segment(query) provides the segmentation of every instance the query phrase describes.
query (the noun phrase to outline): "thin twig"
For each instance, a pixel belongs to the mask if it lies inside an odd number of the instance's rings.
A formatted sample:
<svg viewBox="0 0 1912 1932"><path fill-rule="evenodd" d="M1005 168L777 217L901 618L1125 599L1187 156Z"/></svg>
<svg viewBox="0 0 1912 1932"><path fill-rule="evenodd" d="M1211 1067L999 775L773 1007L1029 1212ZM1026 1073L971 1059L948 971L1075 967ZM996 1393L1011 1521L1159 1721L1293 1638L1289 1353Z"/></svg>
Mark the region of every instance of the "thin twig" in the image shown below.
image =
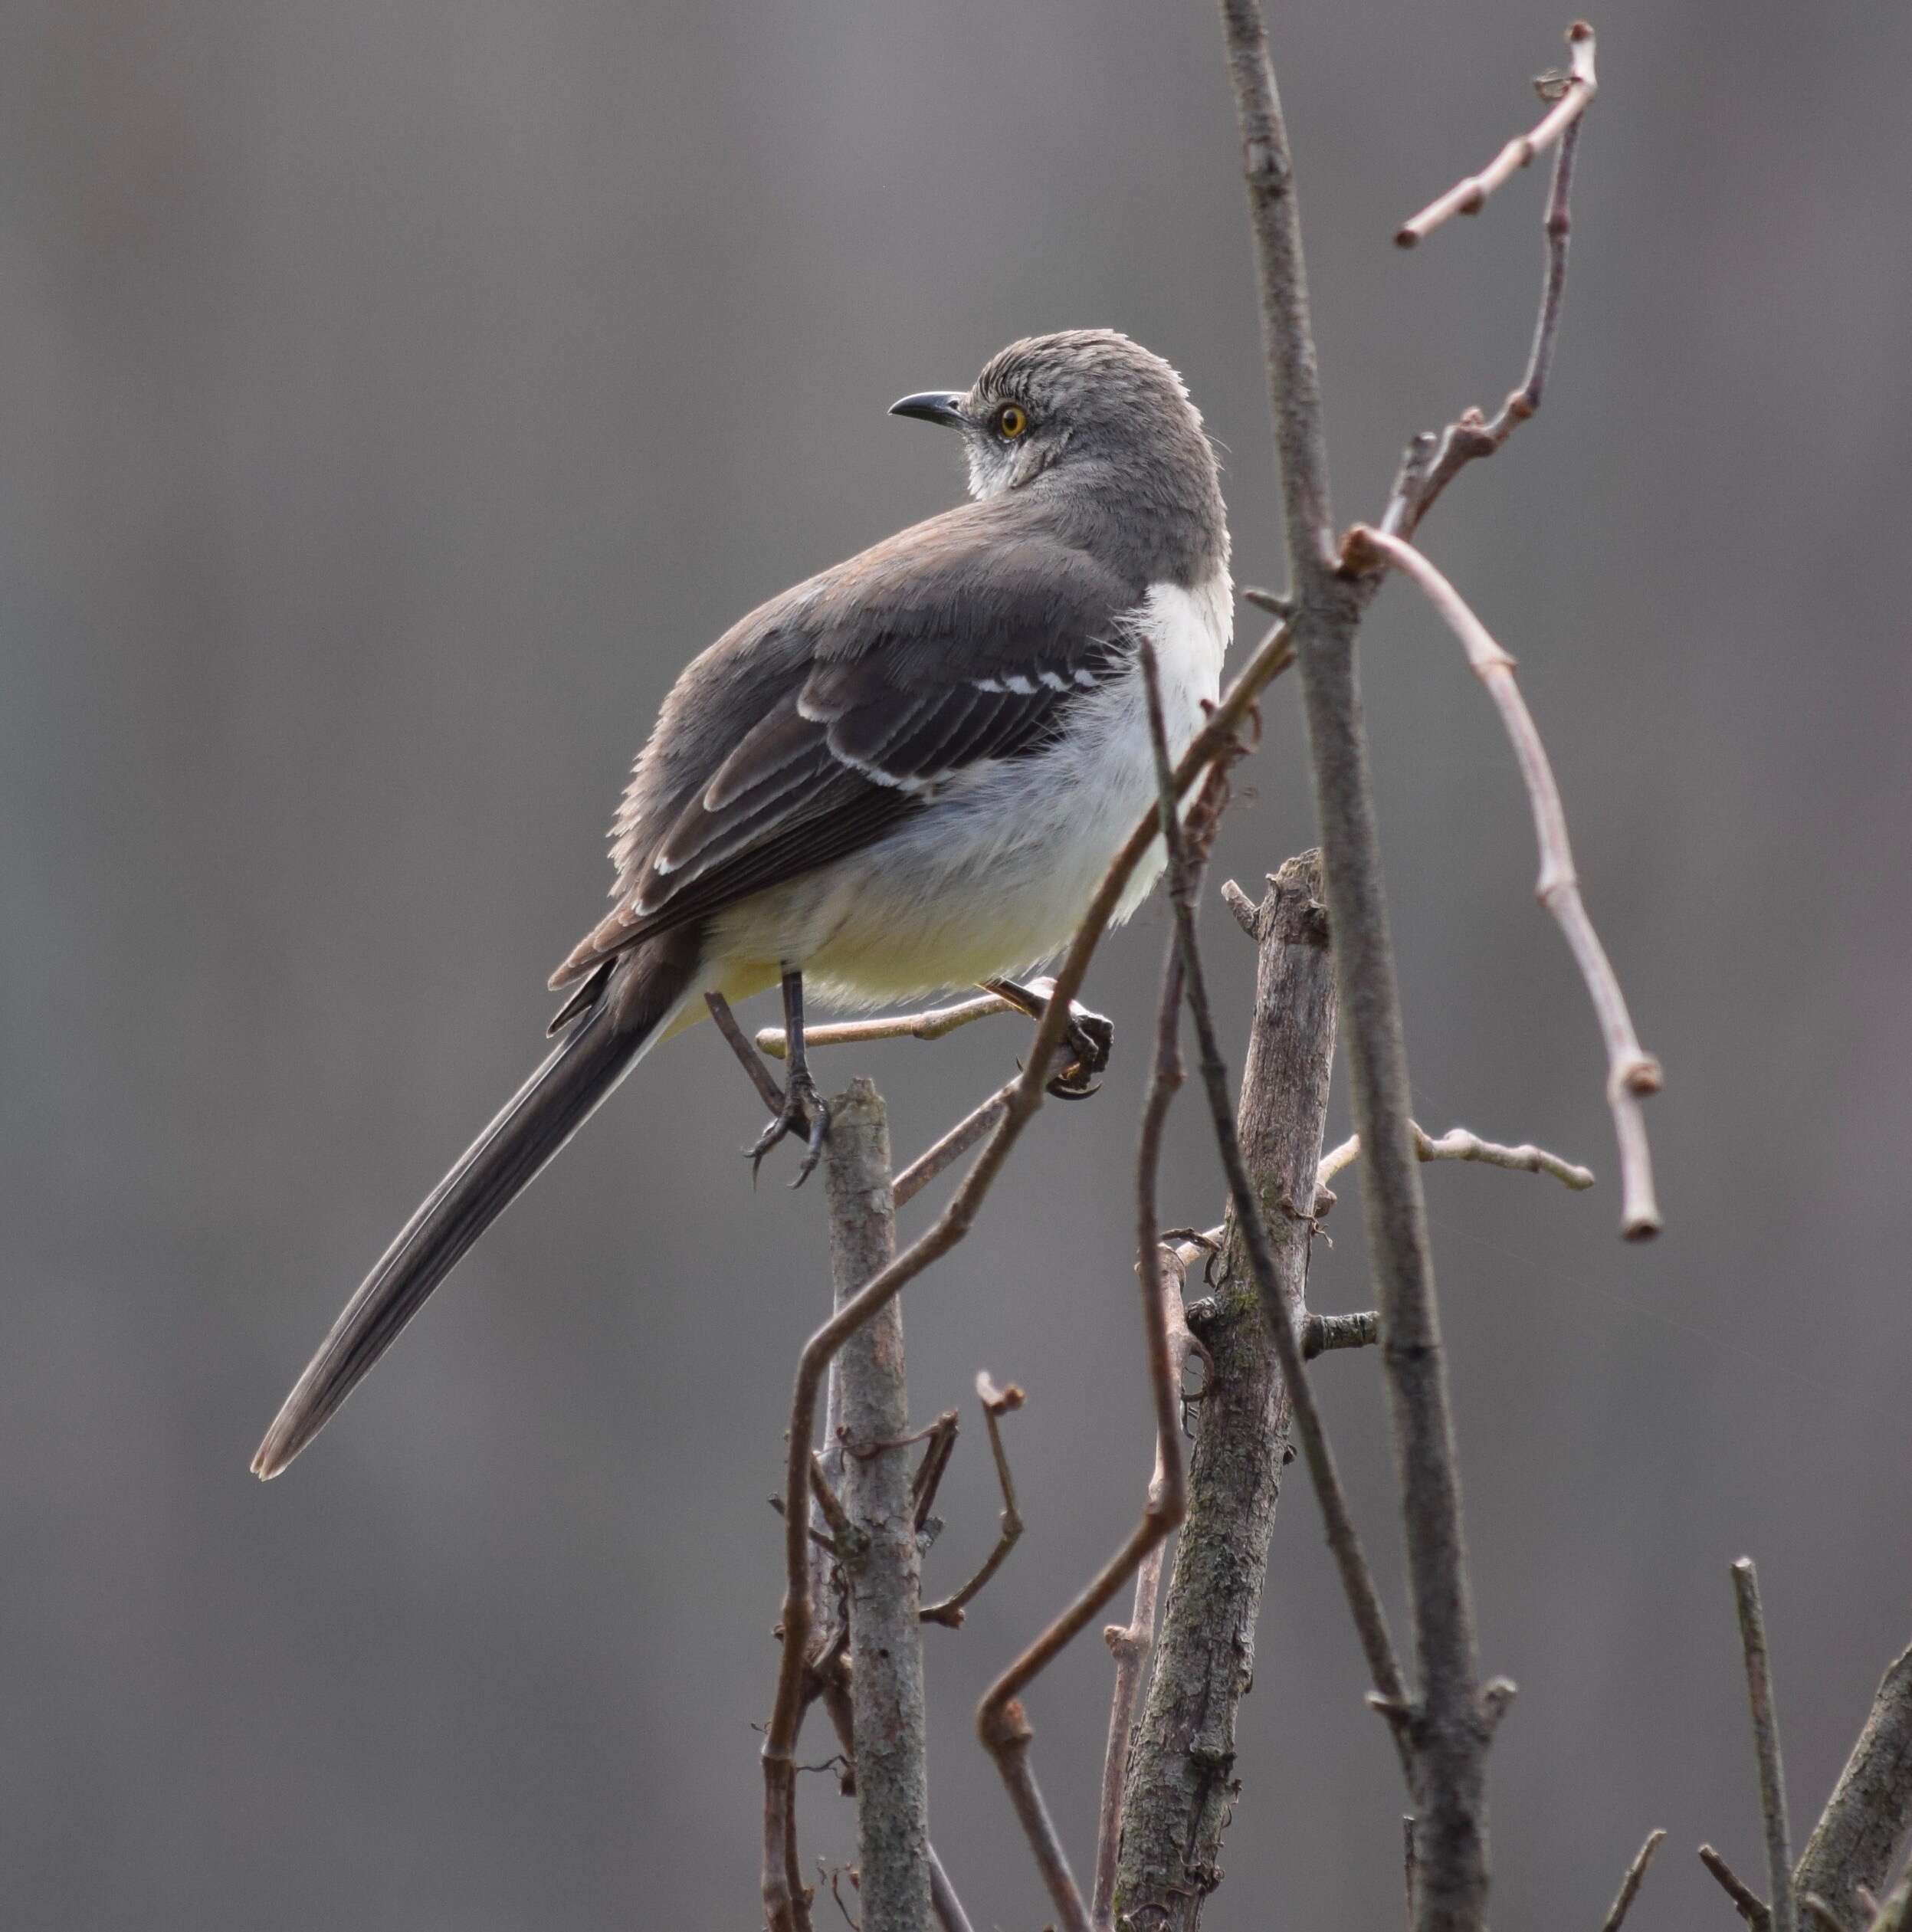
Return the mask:
<svg viewBox="0 0 1912 1932"><path fill-rule="evenodd" d="M1783 1769L1767 1642L1755 1567L1750 1559L1741 1558L1733 1565L1732 1572L1756 1752L1769 1872L1769 1911L1773 1932L1796 1932L1797 1924Z"/></svg>
<svg viewBox="0 0 1912 1932"><path fill-rule="evenodd" d="M1613 969L1586 914L1579 888L1561 799L1546 753L1513 675L1514 661L1494 640L1447 579L1415 547L1378 530L1358 525L1347 540L1350 559L1359 566L1381 559L1407 576L1422 589L1464 648L1469 664L1491 696L1510 739L1528 792L1541 860L1536 896L1559 923L1582 978L1606 1045L1609 1062L1607 1091L1618 1140L1622 1177L1622 1232L1629 1240L1651 1238L1662 1226L1654 1189L1650 1149L1639 1101L1661 1089L1661 1064L1641 1046Z"/></svg>
<svg viewBox="0 0 1912 1932"><path fill-rule="evenodd" d="M1566 32L1571 54L1571 70L1554 103L1535 128L1509 142L1481 173L1464 179L1405 223L1395 233L1397 245L1410 248L1455 215L1475 215L1494 192L1576 124L1596 91L1594 31L1586 22L1576 21Z"/></svg>
<svg viewBox="0 0 1912 1932"><path fill-rule="evenodd" d="M722 994L710 991L705 994L706 1005L719 1031L737 1058L766 1105L774 1114L781 1112L785 1097L782 1090L743 1032L727 1000Z"/></svg>
<svg viewBox="0 0 1912 1932"><path fill-rule="evenodd" d="M1278 456L1294 633L1355 1106L1371 1167L1364 1195L1372 1263L1383 1316L1382 1351L1405 1536L1409 1602L1421 1688L1411 1758L1419 1817L1419 1932L1478 1932L1486 1917L1487 1883L1485 1774L1490 1735L1478 1707L1478 1669L1454 1433L1422 1188L1409 1130L1411 1097L1366 734L1355 672L1354 636L1373 589L1343 572L1334 545L1327 443L1290 145L1274 80L1260 0L1219 0L1255 248L1267 382ZM1376 1681L1396 1709L1406 1707L1369 1578L1344 1559L1342 1573L1372 1665L1389 1668L1393 1684ZM1325 1511L1337 1495L1312 1405L1304 1403L1299 1346L1291 1333L1281 1342L1302 1439ZM1285 1325L1264 1234L1254 1268L1278 1336ZM1228 1177L1252 1234L1260 1215L1236 1147ZM1226 1163L1233 1127L1225 1107L1212 1108ZM1330 1516L1331 1540L1352 1532Z"/></svg>
<svg viewBox="0 0 1912 1932"><path fill-rule="evenodd" d="M1006 1084L942 1136L897 1176L894 1189L894 1203L899 1209L936 1177L952 1165L999 1123L1019 1082L1019 1078Z"/></svg>
<svg viewBox="0 0 1912 1932"><path fill-rule="evenodd" d="M1664 1829L1656 1829L1649 1832L1624 1877L1621 1887L1603 1922L1600 1932L1619 1932L1638 1891L1651 1860L1667 1835Z"/></svg>
<svg viewBox="0 0 1912 1932"><path fill-rule="evenodd" d="M1186 1497L1176 1372L1169 1337L1157 1197L1161 1143L1167 1113L1183 1077L1178 1042L1183 962L1179 946L1172 941L1164 966L1153 1071L1142 1117L1136 1182L1136 1268L1142 1283L1147 1360L1155 1409L1156 1465L1140 1520L1113 1557L989 1688L978 1711L978 1730L1006 1783L1052 1901L1068 1932L1092 1932L1092 1921L1039 1794L1028 1757L1033 1734L1020 1694L1100 1612L1182 1518ZM1156 743L1172 898L1189 886L1175 792L1160 736L1160 710L1151 646L1145 638L1139 647Z"/></svg>
<svg viewBox="0 0 1912 1932"><path fill-rule="evenodd" d="M1182 1076L1179 1019L1189 957L1188 926L1222 799L1225 761L1216 761L1194 814L1206 835L1192 852L1178 809L1177 778L1169 764L1154 645L1145 637L1136 645L1157 774L1157 822L1169 858L1169 900L1176 912L1176 928L1163 966L1163 989L1155 1022L1155 1064L1143 1106L1136 1163L1136 1272L1140 1278L1150 1389L1155 1398L1155 1471L1139 1522L1117 1553L983 1694L976 1727L1008 1784L1056 1908L1070 1932L1088 1932L1091 1923L1058 1839L1037 1840L1037 1828L1048 1824L1029 1763L1029 1724L1021 1695L1180 1524L1188 1499L1180 1421L1180 1367L1170 1342L1169 1300L1157 1194L1163 1130ZM1121 1818L1120 1792L1112 1805L1105 1802L1097 1845L1097 1876L1107 1884L1104 1850L1113 1861L1113 1819Z"/></svg>
<svg viewBox="0 0 1912 1932"><path fill-rule="evenodd" d="M1187 996L1199 1045L1201 1068L1235 1216L1271 1330L1333 1552L1376 1689L1378 1708L1404 1716L1411 1710L1405 1680L1395 1658L1380 1599L1340 1485L1318 1409L1306 1376L1300 1337L1281 1293L1277 1268L1259 1199L1241 1153L1199 951L1194 943L1192 916L1173 900L1182 949ZM1391 1717L1399 1743L1402 1723Z"/></svg>
<svg viewBox="0 0 1912 1932"><path fill-rule="evenodd" d="M911 1013L806 1027L804 1030L805 1046L812 1048L901 1038L935 1041L978 1019L1021 1010L994 993L987 993L945 1006ZM779 1060L785 1058L788 1049L785 1029L779 1026L761 1028L753 1038L757 1051Z"/></svg>
<svg viewBox="0 0 1912 1932"><path fill-rule="evenodd" d="M1855 1898L1861 1887L1875 1892L1883 1888L1912 1824L1912 1647L1887 1667L1868 1717L1823 1813L1814 1829L1796 1868L1795 1882L1800 1891L1819 1894L1839 1908Z"/></svg>
<svg viewBox="0 0 1912 1932"><path fill-rule="evenodd" d="M1428 1136L1418 1123L1410 1123L1415 1155L1423 1163L1445 1160L1481 1163L1508 1170L1550 1175L1574 1192L1592 1188L1596 1179L1590 1169L1527 1143L1514 1148L1481 1140L1468 1130L1456 1126L1439 1137ZM1350 1136L1323 1156L1319 1179L1324 1187L1358 1159L1362 1148L1359 1134Z"/></svg>
<svg viewBox="0 0 1912 1932"><path fill-rule="evenodd" d="M1054 991L1033 1037L1025 1065L973 1164L935 1222L810 1337L799 1357L785 1449L785 1591L780 1619L783 1635L776 1691L762 1753L766 1793L762 1884L769 1932L799 1932L808 1917L790 1836L792 1809L787 1796L795 1775L794 1747L805 1704L808 1654L814 1624L804 1504L816 1406L831 1363L844 1342L913 1279L962 1240L1024 1128L1043 1103L1047 1070L1061 1044L1088 966L1131 876L1158 834L1158 815L1152 808L1140 821L1107 868L1055 976ZM1279 625L1268 633L1179 761L1174 776L1178 799L1235 742L1235 734L1265 686L1294 661L1286 628Z"/></svg>
<svg viewBox="0 0 1912 1932"><path fill-rule="evenodd" d="M1025 1527L1018 1511L1011 1470L1000 1432L1000 1416L1023 1406L1023 1390L1014 1385L999 1390L986 1373L977 1375L976 1391L982 1406L1003 1506L999 1517L998 1541L974 1575L956 1593L921 1610L922 1621L959 1628L967 1606L989 1582L1019 1540Z"/></svg>
<svg viewBox="0 0 1912 1932"><path fill-rule="evenodd" d="M1100 1799L1090 1914L1098 1932L1110 1927L1129 1757L1147 1661L1154 1643L1164 1564L1165 1545L1159 1543L1145 1554L1136 1571L1130 1618L1127 1624L1106 1625L1103 1634L1114 1662L1114 1675ZM1164 1242L1161 1246L1162 1317L1169 1334L1173 1373L1179 1387L1183 1386L1189 1360L1202 1349L1189 1327L1182 1294L1186 1266L1183 1248ZM1165 1474L1159 1445L1151 1478L1151 1494L1162 1486Z"/></svg>
<svg viewBox="0 0 1912 1932"><path fill-rule="evenodd" d="M1720 1853L1710 1844L1701 1844L1697 1855L1701 1862L1732 1901L1743 1920L1757 1932L1766 1932L1771 1924L1771 1915L1765 1903L1746 1886Z"/></svg>

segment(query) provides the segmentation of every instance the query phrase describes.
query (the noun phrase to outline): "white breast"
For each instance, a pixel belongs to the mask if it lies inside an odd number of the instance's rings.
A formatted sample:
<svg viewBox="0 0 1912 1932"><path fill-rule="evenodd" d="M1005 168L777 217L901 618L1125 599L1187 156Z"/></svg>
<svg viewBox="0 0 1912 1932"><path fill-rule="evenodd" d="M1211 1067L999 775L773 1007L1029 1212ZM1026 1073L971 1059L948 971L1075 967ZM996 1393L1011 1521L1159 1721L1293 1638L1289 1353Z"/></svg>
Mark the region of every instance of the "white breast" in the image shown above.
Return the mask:
<svg viewBox="0 0 1912 1932"><path fill-rule="evenodd" d="M774 894L762 894L726 919L720 943L726 953L798 960L825 999L873 1004L1029 969L1066 945L1116 852L1156 794L1143 684L1138 668L1099 687L1071 710L1068 736L1042 755L996 762L943 792L933 806L874 848ZM1149 639L1156 652L1170 756L1186 750L1219 693L1220 671L1232 631L1232 586L1224 571L1195 592L1157 583L1121 623ZM1166 858L1159 840L1133 877L1115 918L1130 917L1159 877Z"/></svg>

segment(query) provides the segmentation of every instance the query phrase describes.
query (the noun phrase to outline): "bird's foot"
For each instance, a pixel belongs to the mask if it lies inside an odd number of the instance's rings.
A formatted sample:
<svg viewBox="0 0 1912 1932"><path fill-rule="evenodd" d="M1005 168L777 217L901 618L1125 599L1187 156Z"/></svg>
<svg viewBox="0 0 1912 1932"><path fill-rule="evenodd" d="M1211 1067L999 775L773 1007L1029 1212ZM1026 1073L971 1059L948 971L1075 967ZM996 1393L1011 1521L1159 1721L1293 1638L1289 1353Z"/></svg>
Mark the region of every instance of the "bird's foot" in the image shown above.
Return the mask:
<svg viewBox="0 0 1912 1932"><path fill-rule="evenodd" d="M1110 1018L1072 1002L1064 1036L1064 1045L1071 1058L1047 1083L1048 1093L1064 1100L1084 1100L1099 1091L1100 1083L1094 1078L1106 1068L1111 1054L1115 1028Z"/></svg>
<svg viewBox="0 0 1912 1932"><path fill-rule="evenodd" d="M830 1123L830 1111L806 1068L792 1068L782 1107L747 1153L752 1163L753 1186L763 1157L784 1139L794 1133L802 1136L808 1150L790 1187L797 1188L809 1178L818 1163Z"/></svg>

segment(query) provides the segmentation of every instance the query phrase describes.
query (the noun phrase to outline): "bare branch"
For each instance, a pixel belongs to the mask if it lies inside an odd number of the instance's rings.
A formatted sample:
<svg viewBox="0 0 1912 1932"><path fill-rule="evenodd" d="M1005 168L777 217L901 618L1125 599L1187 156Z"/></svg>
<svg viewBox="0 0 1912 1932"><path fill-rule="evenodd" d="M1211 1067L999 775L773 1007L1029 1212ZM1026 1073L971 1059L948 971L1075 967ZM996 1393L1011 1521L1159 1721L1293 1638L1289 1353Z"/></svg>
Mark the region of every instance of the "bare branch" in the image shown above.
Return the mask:
<svg viewBox="0 0 1912 1932"><path fill-rule="evenodd" d="M1912 1647L1887 1667L1866 1721L1822 1816L1812 1833L1796 1868L1795 1882L1800 1892L1819 1894L1839 1910L1856 1898L1859 1888L1881 1891L1912 1826Z"/></svg>
<svg viewBox="0 0 1912 1932"><path fill-rule="evenodd" d="M1488 1737L1478 1705L1478 1671L1455 1450L1422 1193L1409 1130L1411 1099L1368 754L1355 670L1354 635L1373 589L1343 573L1334 548L1326 439L1289 142L1275 86L1259 0L1219 0L1255 246L1267 379L1279 459L1296 654L1300 665L1342 1009L1348 1037L1356 1119L1371 1163L1363 1200L1386 1339L1382 1349L1405 1533L1409 1596L1422 1692L1413 1752L1420 1861L1416 1914L1420 1932L1477 1932L1485 1919L1487 1888L1485 1775ZM1317 1419L1303 1401L1300 1350L1281 1307L1264 1233L1254 1265L1296 1402L1296 1420L1324 1507L1337 1494ZM1342 1573L1371 1658L1392 1667L1372 1589L1344 1560ZM1260 1215L1237 1151L1228 1177L1238 1205L1257 1226ZM1223 1110L1216 1120L1226 1148L1233 1131ZM1400 1702L1398 1669L1382 1694Z"/></svg>
<svg viewBox="0 0 1912 1932"><path fill-rule="evenodd" d="M1550 1175L1575 1192L1592 1188L1596 1179L1591 1170L1527 1143L1514 1148L1482 1140L1458 1126L1438 1138L1428 1136L1418 1123L1410 1123L1415 1155L1423 1163L1441 1160L1476 1162L1510 1170ZM1318 1178L1323 1187L1358 1160L1361 1150L1360 1137L1356 1133L1323 1156Z"/></svg>
<svg viewBox="0 0 1912 1932"><path fill-rule="evenodd" d="M1619 1932L1638 1893L1648 1866L1667 1833L1661 1829L1650 1832L1624 1877L1622 1884L1602 1924L1600 1932Z"/></svg>
<svg viewBox="0 0 1912 1932"><path fill-rule="evenodd" d="M808 1529L804 1505L817 1402L831 1362L845 1341L922 1272L961 1241L1018 1139L1045 1099L1045 1071L1061 1045L1090 963L1132 874L1157 834L1157 814L1151 809L1140 821L1104 874L1055 977L1054 991L1035 1033L1025 1065L974 1163L936 1221L811 1336L800 1355L793 1386L785 1450L785 1580L780 1624L783 1637L776 1692L762 1754L767 1793L762 1883L769 1932L801 1932L808 1920L792 1837L793 1812L787 1793L795 1775L794 1747L805 1706L809 1648L815 1619L808 1565ZM1178 763L1173 778L1178 798L1235 743L1235 733L1266 684L1294 661L1286 629L1278 626L1267 635Z"/></svg>
<svg viewBox="0 0 1912 1932"><path fill-rule="evenodd" d="M1530 802L1542 861L1536 894L1559 924L1586 987L1608 1049L1608 1095L1615 1122L1622 1171L1622 1232L1628 1239L1650 1238L1662 1227L1654 1190L1650 1151L1639 1100L1659 1091L1663 1081L1659 1062L1638 1043L1622 992L1582 901L1558 789L1542 741L1513 676L1514 661L1497 643L1445 576L1418 551L1396 537L1358 525L1347 540L1350 561L1382 560L1412 579L1464 645L1469 663L1493 698L1514 748Z"/></svg>
<svg viewBox="0 0 1912 1932"><path fill-rule="evenodd" d="M1180 1533L1147 1695L1120 1784L1119 1857L1112 1891L1098 1893L1120 1924L1192 1928L1219 1874L1220 1849L1231 1801L1238 1710L1254 1671L1256 1629L1291 1429L1291 1405L1273 1337L1233 1212L1219 1237L1212 1297L1201 1304L1201 1337L1213 1359L1204 1387L1189 1478L1189 1511ZM1245 922L1258 944L1257 986L1235 1129L1259 1199L1274 1204L1271 1235L1282 1304L1291 1320L1302 1308L1312 1230L1308 1216L1288 1205L1297 1192L1312 1200L1336 1035L1333 973L1320 906L1318 854L1287 863ZM1192 1238L1174 1251L1183 1268L1202 1250Z"/></svg>
<svg viewBox="0 0 1912 1932"><path fill-rule="evenodd" d="M1454 215L1477 214L1488 198L1516 173L1574 126L1596 92L1594 33L1586 22L1576 21L1567 31L1572 67L1550 111L1533 130L1510 141L1481 173L1465 178L1400 227L1395 238L1398 245L1411 248Z"/></svg>
<svg viewBox="0 0 1912 1932"><path fill-rule="evenodd" d="M1745 1665L1758 1765L1769 1871L1769 1916L1773 1932L1796 1932L1797 1924L1783 1770L1767 1642L1755 1567L1750 1559L1741 1558L1731 1566Z"/></svg>
<svg viewBox="0 0 1912 1932"><path fill-rule="evenodd" d="M1114 1661L1114 1677L1100 1794L1090 1913L1098 1932L1110 1927L1131 1746L1146 1664L1154 1643L1166 1548L1159 1543L1145 1553L1136 1573L1130 1620L1127 1625L1110 1625L1102 1633ZM1198 1354L1212 1362L1189 1327L1182 1293L1188 1250L1165 1242L1161 1245L1163 1317L1169 1338L1173 1373L1181 1386L1191 1357ZM1165 1475L1159 1447L1151 1478L1151 1494L1160 1488Z"/></svg>
<svg viewBox="0 0 1912 1932"><path fill-rule="evenodd" d="M959 1159L1001 1121L1020 1078L1006 1084L949 1130L897 1176L894 1186L894 1202L900 1208Z"/></svg>
<svg viewBox="0 0 1912 1932"><path fill-rule="evenodd" d="M898 1038L933 1041L976 1020L1019 1010L996 994L986 993L947 1005L916 1012L807 1027L803 1031L805 1048L819 1048ZM782 1061L788 1051L785 1029L774 1026L759 1028L753 1041L758 1051Z"/></svg>
<svg viewBox="0 0 1912 1932"><path fill-rule="evenodd" d="M977 1376L977 1392L982 1406L1002 1501L998 1541L976 1573L953 1595L921 1610L921 1620L956 1628L961 1625L966 1606L989 1582L1019 1540L1025 1527L1018 1512L1011 1470L1000 1432L999 1417L1023 1406L1023 1390L1014 1385L999 1390L986 1373Z"/></svg>
<svg viewBox="0 0 1912 1932"><path fill-rule="evenodd" d="M1698 1848L1698 1856L1703 1865L1732 1901L1743 1920L1757 1932L1766 1932L1771 1924L1771 1916L1765 1903L1748 1888L1712 1845L1703 1843Z"/></svg>
<svg viewBox="0 0 1912 1932"><path fill-rule="evenodd" d="M926 1734L922 1651L918 1622L920 1560L908 1454L908 1411L901 1310L894 1300L847 1341L837 1363L844 1473L837 1549L846 1586L852 1734L857 1773L859 1888L866 1922L887 1932L928 1932L932 1907L927 1825ZM836 1304L841 1308L894 1257L894 1235L887 1116L880 1095L861 1078L833 1103L824 1162ZM829 1494L820 1465L812 1459L821 1497Z"/></svg>
<svg viewBox="0 0 1912 1932"><path fill-rule="evenodd" d="M1092 1921L1041 1799L1028 1760L1032 1731L1020 1699L1022 1692L1086 1626L1179 1523L1186 1505L1176 1374L1170 1345L1157 1196L1160 1148L1168 1110L1183 1076L1177 1041L1186 956L1172 939L1164 966L1153 1071L1142 1117L1136 1182L1136 1268L1142 1284L1147 1360L1155 1409L1156 1458L1155 1475L1138 1526L1094 1579L988 1688L978 1711L978 1731L1005 1779L1057 1911L1068 1932L1091 1932ZM1179 903L1193 887L1164 740L1153 647L1145 638L1138 645L1161 789L1159 821L1168 847L1171 898Z"/></svg>

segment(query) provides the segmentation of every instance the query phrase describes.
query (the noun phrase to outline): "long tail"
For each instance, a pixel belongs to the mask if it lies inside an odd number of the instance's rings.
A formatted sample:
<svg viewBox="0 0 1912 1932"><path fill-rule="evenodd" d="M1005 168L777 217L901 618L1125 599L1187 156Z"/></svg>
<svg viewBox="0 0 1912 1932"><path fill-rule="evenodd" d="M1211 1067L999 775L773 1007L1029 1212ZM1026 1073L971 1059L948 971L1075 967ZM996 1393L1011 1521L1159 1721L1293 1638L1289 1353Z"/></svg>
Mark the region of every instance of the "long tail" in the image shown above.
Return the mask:
<svg viewBox="0 0 1912 1932"><path fill-rule="evenodd" d="M470 1247L544 1168L624 1078L691 987L694 964L682 948L658 944L630 957L604 992L417 1210L353 1296L284 1403L251 1465L262 1481L279 1474L321 1429Z"/></svg>

